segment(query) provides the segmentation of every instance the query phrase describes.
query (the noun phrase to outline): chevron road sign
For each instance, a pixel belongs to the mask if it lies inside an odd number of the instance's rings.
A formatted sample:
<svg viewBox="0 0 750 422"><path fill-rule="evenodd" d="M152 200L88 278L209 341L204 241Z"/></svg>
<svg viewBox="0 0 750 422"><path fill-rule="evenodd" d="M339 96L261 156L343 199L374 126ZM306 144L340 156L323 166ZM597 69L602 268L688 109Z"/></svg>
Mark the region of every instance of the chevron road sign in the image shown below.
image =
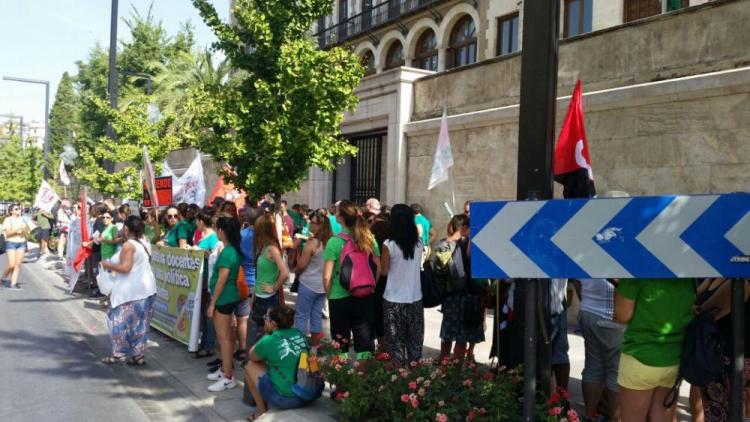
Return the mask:
<svg viewBox="0 0 750 422"><path fill-rule="evenodd" d="M717 195L673 196L535 201L479 202L471 204L472 276L482 278L672 278L695 277L750 277L750 193L734 193Z"/></svg>

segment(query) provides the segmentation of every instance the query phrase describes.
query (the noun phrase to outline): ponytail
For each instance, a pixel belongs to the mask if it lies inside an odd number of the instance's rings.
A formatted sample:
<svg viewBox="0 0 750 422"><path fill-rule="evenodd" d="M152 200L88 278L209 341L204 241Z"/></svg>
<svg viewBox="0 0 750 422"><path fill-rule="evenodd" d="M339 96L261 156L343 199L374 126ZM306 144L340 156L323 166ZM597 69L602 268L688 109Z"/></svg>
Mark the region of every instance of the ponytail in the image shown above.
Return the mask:
<svg viewBox="0 0 750 422"><path fill-rule="evenodd" d="M344 225L352 231L354 243L356 244L358 249L370 253L374 253L373 246L375 241L374 237L367 224L364 218L359 212L356 206L352 202L344 200L339 203L338 212L342 217L344 221Z"/></svg>

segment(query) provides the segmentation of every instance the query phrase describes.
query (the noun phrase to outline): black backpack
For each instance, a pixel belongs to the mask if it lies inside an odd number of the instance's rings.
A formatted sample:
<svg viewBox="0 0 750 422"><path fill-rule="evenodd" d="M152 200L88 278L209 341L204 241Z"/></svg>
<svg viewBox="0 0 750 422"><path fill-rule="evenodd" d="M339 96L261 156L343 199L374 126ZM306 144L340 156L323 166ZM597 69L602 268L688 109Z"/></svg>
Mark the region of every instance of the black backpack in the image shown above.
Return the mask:
<svg viewBox="0 0 750 422"><path fill-rule="evenodd" d="M687 327L683 343L682 354L678 377L671 391L665 398L664 403L665 407L670 407L676 402L680 382L684 379L693 386L704 387L713 382L720 381L726 376L725 362L726 341L718 330L712 312L703 312L695 317Z"/></svg>

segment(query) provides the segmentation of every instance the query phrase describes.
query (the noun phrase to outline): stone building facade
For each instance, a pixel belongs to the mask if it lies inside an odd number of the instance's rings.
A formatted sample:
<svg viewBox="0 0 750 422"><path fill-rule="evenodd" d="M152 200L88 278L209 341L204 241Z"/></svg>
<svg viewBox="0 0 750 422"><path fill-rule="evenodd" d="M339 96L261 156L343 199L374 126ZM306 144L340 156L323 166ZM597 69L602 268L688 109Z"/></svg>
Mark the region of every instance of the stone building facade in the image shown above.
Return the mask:
<svg viewBox="0 0 750 422"><path fill-rule="evenodd" d="M583 80L587 132L598 191L623 190L633 195L748 191L750 180L750 31L739 31L750 18L750 0L682 1L682 9L643 18L628 0L582 0L578 3L592 6L580 33L567 37L570 26L561 25L562 36L559 48L557 134L576 80ZM335 199L377 197L385 203L420 202L441 228L447 219L441 204L451 201L451 184L445 183L430 191L426 189L436 145L442 111L446 109L455 164L452 170L457 207L467 200L515 199L521 52L497 55L503 37L497 35L505 17L518 13L518 46L522 46L522 1L479 0L475 1L427 1L403 18L371 25L372 30L356 32L358 22L344 34L332 26L322 39L319 27L312 28L323 48L342 42L367 59L370 53L374 58L372 73L364 78L356 93L361 100L355 112L347 114L341 132L367 151L345 162L333 175L313 169L300 191L288 195L290 201L324 207ZM475 23L476 62L450 68L455 26L469 18ZM436 32L437 72L414 66L428 62L415 54L417 42L427 30ZM403 44L403 66L385 65L396 41ZM349 2L350 18L361 14L362 1ZM566 9L572 1L562 1L561 19L571 19ZM336 9L325 25L339 22ZM379 145L372 152L371 139Z"/></svg>

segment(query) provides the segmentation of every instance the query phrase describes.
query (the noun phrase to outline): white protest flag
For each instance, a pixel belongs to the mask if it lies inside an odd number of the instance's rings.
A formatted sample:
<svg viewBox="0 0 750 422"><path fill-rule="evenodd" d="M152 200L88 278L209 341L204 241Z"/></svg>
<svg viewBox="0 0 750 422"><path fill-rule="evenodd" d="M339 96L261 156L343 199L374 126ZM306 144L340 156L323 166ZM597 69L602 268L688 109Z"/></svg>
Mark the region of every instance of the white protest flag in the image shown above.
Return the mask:
<svg viewBox="0 0 750 422"><path fill-rule="evenodd" d="M59 177L62 184L66 186L70 186L70 179L65 168L64 160L60 160L59 173Z"/></svg>
<svg viewBox="0 0 750 422"><path fill-rule="evenodd" d="M176 203L185 202L183 203L203 205L205 200L206 193L201 158L199 153L185 173L181 177L177 178L173 177L173 201Z"/></svg>
<svg viewBox="0 0 750 422"><path fill-rule="evenodd" d="M35 198L33 206L40 209L45 211L51 213L52 209L59 200L59 197L48 183L44 179L41 183L40 188Z"/></svg>
<svg viewBox="0 0 750 422"><path fill-rule="evenodd" d="M173 178L173 182L175 181L177 177L175 175L173 171L168 164L166 160L164 160L162 164L162 168L161 177L171 176Z"/></svg>
<svg viewBox="0 0 750 422"><path fill-rule="evenodd" d="M144 144L143 151L143 171L144 187L148 192L152 207L158 207L159 205L155 187L155 177L153 169L149 157L147 148Z"/></svg>
<svg viewBox="0 0 750 422"><path fill-rule="evenodd" d="M446 110L444 110L442 117L436 152L435 154L429 182L427 190L430 190L439 184L449 180L449 169L454 163L450 144Z"/></svg>

